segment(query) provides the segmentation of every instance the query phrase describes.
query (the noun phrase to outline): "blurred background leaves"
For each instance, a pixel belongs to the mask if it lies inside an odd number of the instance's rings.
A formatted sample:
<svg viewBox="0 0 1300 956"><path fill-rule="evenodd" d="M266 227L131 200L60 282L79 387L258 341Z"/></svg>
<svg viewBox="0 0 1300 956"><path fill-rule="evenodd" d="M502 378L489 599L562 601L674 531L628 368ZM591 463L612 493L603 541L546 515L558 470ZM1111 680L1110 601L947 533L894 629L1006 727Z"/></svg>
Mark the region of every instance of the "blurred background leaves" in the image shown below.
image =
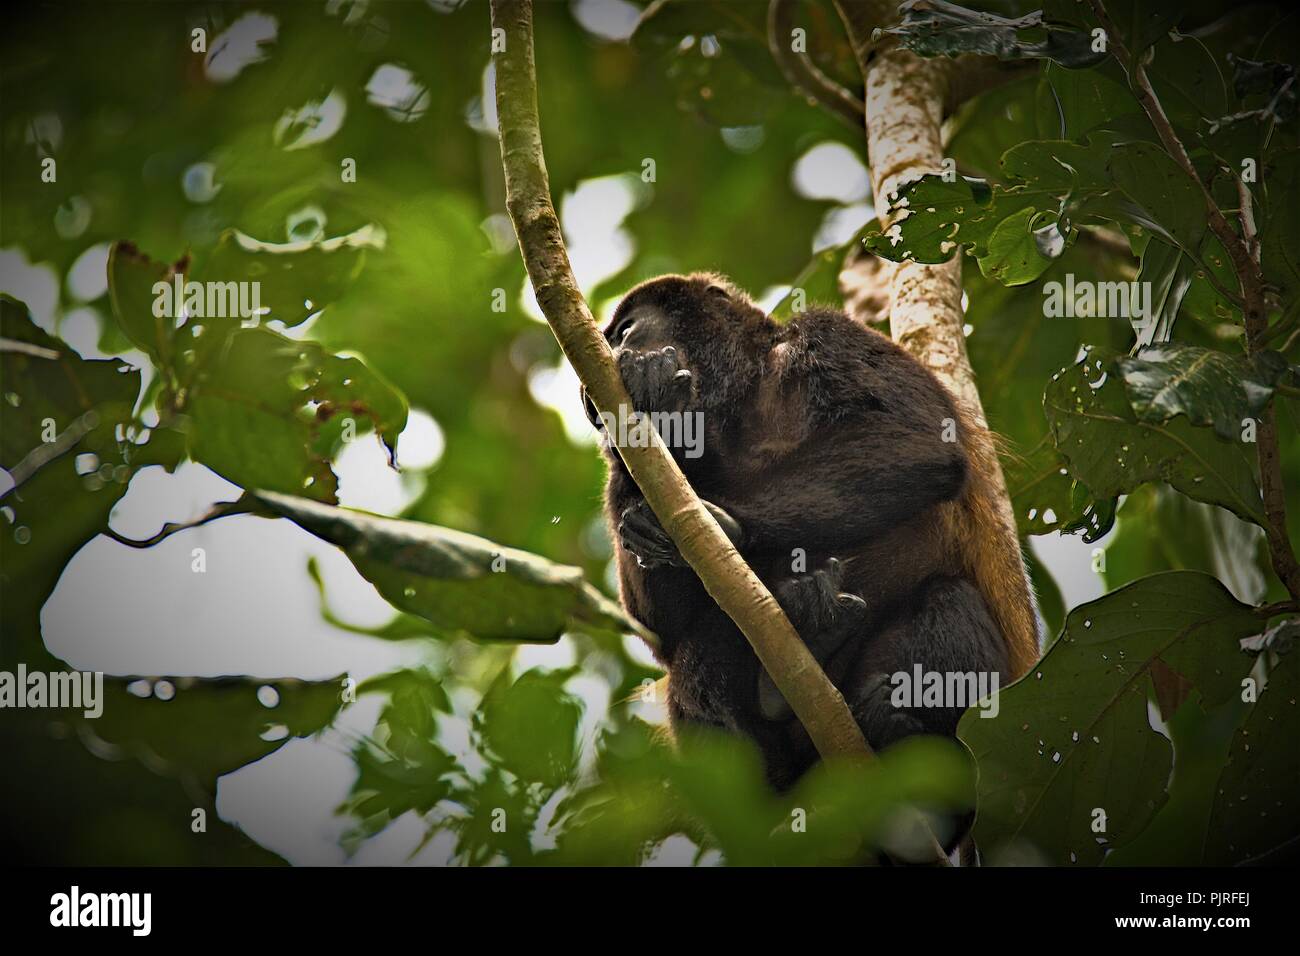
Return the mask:
<svg viewBox="0 0 1300 956"><path fill-rule="evenodd" d="M260 863L280 860L239 828L270 844L314 788L326 791L339 826L311 832L353 860L496 863L850 863L896 838L901 805L957 814L974 803L975 772L967 753L947 741L909 741L868 767L821 767L789 795L767 793L748 744L705 736L666 746L657 668L609 604L611 544L599 511L603 470L568 371L531 298L503 205L486 2L325 0L319 2L62 4L6 13L0 86L2 336L38 351L0 351L0 464L11 476L43 441L47 417L70 444L0 499L0 668L107 668L109 714L100 722L37 711L2 715L6 760L4 844L23 860L87 863ZM1151 130L1112 60L1074 70L1046 60L1037 74L965 104L950 126L958 199L933 203L932 240L959 216L977 248L963 265L969 350L992 427L1005 438L1004 465L1050 636L1080 602L1168 570L1217 579L1247 605L1283 597L1254 524L1251 465L1207 425L1259 407L1251 376L1282 382L1280 367L1184 381L1152 423L1133 402L1135 329L1113 317L1045 315L1041 286L1072 273L1098 281L1150 278L1162 292L1150 340L1227 354L1240 338L1223 255L1159 178ZM535 38L548 171L579 281L599 315L633 282L668 271L721 270L786 319L798 299L839 306L838 265L874 219L860 135L809 106L783 82L765 46L765 2L539 2ZM1264 83L1295 56L1271 17L1184 3L1181 41L1137 16L1156 89L1203 157L1257 155L1264 171L1257 200L1268 280L1295 299L1295 111ZM161 488L194 482L197 469L235 500L243 489L281 492L279 513L365 526L356 509L417 523L454 556L458 532L542 560L564 580L535 594L509 574L469 604L401 576L411 542L374 552L365 533L340 540L361 573L285 546L265 517L226 518L249 550L230 556L196 528L165 543L135 605L122 595L137 553L104 538ZM1212 798L1220 773L1233 790L1262 783L1287 801L1284 763L1250 768L1239 733L1283 720L1295 663L1282 657L1258 708L1216 709L1195 692L1157 728L1135 702L1128 729L1187 748L1162 810L1115 858L1166 862L1190 826L1226 820L1208 858L1235 859L1282 835L1241 829L1241 804ZM191 594L193 548L204 546L217 569L267 552L278 570L259 630L223 635L232 655L174 678L148 677L124 649L142 633L158 652L248 598L218 589L204 614L166 601ZM263 313L249 321L207 315L155 322L152 283L180 272L193 279L261 281ZM817 66L854 90L861 80L830 4L808 0L796 9ZM1276 396L1293 530L1300 526L1300 436L1289 401ZM1234 475L1222 488L1150 436L1141 424L1174 433ZM222 815L217 793L241 768L268 774L269 790ZM299 664L270 672L243 662L276 642L301 649ZM1045 721L1059 716L1024 681L1006 699ZM1074 4L1050 3L1062 37L1089 26ZM1065 860L1050 826L1033 832L1035 859ZM981 829L994 845L1014 811L995 802ZM1023 783L1045 757L999 750ZM1122 422L1080 421L1081 400L1106 405ZM313 621L282 628L277 605L295 602ZM288 840L275 845L293 863L323 857ZM1108 382L1083 365L1085 344L1105 358ZM324 788L314 775L332 757L344 777ZM1063 685L1070 662L1057 650L1044 666ZM997 2L988 12L1020 17L1035 6ZM1086 532L1069 561L1058 531ZM1294 337L1270 343L1294 365ZM344 676L326 651L341 636ZM480 590L496 576L452 582ZM922 205L904 235L926 226ZM1111 156L1104 135L1130 142Z"/></svg>

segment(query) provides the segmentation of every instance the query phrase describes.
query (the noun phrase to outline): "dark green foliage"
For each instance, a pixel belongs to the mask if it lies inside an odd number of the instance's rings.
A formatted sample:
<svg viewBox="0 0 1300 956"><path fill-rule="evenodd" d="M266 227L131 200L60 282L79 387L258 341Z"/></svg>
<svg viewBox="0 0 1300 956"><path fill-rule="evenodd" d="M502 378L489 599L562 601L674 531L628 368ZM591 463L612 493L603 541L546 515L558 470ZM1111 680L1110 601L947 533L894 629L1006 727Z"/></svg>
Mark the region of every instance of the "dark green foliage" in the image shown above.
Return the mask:
<svg viewBox="0 0 1300 956"><path fill-rule="evenodd" d="M616 224L632 250L586 290L598 314L631 283L662 272L716 269L755 293L792 286L773 312L785 321L803 305L840 305L839 267L853 243L892 261L963 261L969 350L1023 536L1072 531L1095 545L1107 595L1073 609L1045 562L1030 562L1051 649L1038 668L1003 694L996 719L966 713L959 745L909 740L869 764L820 766L787 795L765 789L754 749L735 738L690 734L673 749L642 718L660 672L628 650L635 629L603 586L611 548L600 517L601 463L593 448L570 441L558 414L535 397L562 357L548 330L529 315L514 237L503 235L498 143L482 123L490 37L486 3L274 4L275 36L235 77L218 82L188 40L196 25L215 38L257 6L86 4L37 9L5 23L0 177L6 262L47 264L57 280L52 319L5 294L0 309L0 467L22 482L0 488L0 669L70 670L47 650L41 614L69 562L98 534L140 470L199 462L247 492L239 505L336 545L395 611L388 623L361 627L337 613L318 561L307 568L329 627L407 644L419 661L373 678L106 677L103 719L33 710L0 714L6 847L19 859L58 863L259 864L281 862L216 814L217 779L322 732L354 765L343 845L356 853L399 820L420 823L409 853L467 864L860 863L884 846L906 856L900 808L959 812L979 802L978 836L987 860L1086 864L1239 863L1296 838L1295 628L1251 606L1288 599L1268 562L1254 428L1267 407L1277 416L1291 535L1300 533L1300 430L1296 416L1300 273L1295 43L1254 7L1113 1L1106 6L1149 78L1199 174L1231 222L1249 199L1268 296L1268 349L1246 356L1239 282L1195 186L1163 147L1111 51L1097 51L1090 4L912 3L883 39L930 57L974 53L1038 61L1038 73L966 103L953 120L950 176L926 175L890 199L906 214L814 254L811 240L832 205L791 188L791 166L812 147L832 139L864 155L862 139L791 92L767 51L766 4L659 0L644 7L630 42L609 42L579 27L569 3L537 3L537 67L547 163L557 206L588 180L618 175L629 212ZM403 476L422 490L399 515L338 508L338 461L355 431L395 463L398 436L419 411L436 420L444 446L439 460ZM156 282L260 282L259 316L155 314ZM862 83L831 4L810 0L796 9L818 67L854 92ZM1148 314L1116 314L1065 289L1150 282ZM81 358L65 320L81 307L95 311L100 352L135 361ZM415 85L395 104L368 89L380 64L409 71ZM86 301L69 274L91 247L111 252ZM516 661L519 643L556 645L559 667ZM359 733L338 719L360 697L379 717ZM137 624L85 608L106 641ZM40 181L45 157L58 159L57 181ZM330 98L344 113L331 132Z"/></svg>

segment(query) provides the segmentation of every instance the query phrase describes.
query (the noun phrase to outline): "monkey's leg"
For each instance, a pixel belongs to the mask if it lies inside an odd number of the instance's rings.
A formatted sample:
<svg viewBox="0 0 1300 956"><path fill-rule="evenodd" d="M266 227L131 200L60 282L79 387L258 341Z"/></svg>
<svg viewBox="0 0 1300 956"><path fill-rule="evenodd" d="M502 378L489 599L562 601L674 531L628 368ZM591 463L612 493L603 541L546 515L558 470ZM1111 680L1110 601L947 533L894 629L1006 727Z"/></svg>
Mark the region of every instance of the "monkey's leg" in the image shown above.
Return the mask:
<svg viewBox="0 0 1300 956"><path fill-rule="evenodd" d="M782 582L774 588L775 596L819 664L825 667L828 660L853 636L862 636L868 616L868 607L862 597L841 591L843 565L832 557L825 568L811 574L796 576ZM769 721L778 721L790 718L793 712L766 670L760 667L758 681L758 701L760 713Z"/></svg>
<svg viewBox="0 0 1300 956"><path fill-rule="evenodd" d="M946 699L948 686L971 687L969 680L948 681L949 674L984 676L988 682L995 673L999 681L1008 668L1005 644L978 590L966 579L935 576L918 590L911 613L903 614L872 639L859 661L846 698L870 745L879 751L907 735L923 733L952 736L963 711L977 702L970 699ZM925 687L915 687L915 666L919 664L924 675L937 674L943 685L940 702L926 706L922 693ZM894 675L905 675L905 680L894 681Z"/></svg>

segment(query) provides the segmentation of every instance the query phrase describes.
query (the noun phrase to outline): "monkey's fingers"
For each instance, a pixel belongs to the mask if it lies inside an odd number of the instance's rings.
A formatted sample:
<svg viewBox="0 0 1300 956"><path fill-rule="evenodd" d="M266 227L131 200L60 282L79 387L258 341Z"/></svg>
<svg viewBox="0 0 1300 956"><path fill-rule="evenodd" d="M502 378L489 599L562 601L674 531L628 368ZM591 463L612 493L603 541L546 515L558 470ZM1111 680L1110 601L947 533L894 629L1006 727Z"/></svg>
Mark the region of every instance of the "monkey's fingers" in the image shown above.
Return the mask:
<svg viewBox="0 0 1300 956"><path fill-rule="evenodd" d="M671 398L673 410L678 411L684 410L690 403L694 388L694 377L692 371L683 368L675 372L670 381Z"/></svg>
<svg viewBox="0 0 1300 956"><path fill-rule="evenodd" d="M653 567L666 564L681 566L683 562L673 542L664 531L648 506L643 503L624 510L618 529L621 541L626 549L637 557L644 567Z"/></svg>

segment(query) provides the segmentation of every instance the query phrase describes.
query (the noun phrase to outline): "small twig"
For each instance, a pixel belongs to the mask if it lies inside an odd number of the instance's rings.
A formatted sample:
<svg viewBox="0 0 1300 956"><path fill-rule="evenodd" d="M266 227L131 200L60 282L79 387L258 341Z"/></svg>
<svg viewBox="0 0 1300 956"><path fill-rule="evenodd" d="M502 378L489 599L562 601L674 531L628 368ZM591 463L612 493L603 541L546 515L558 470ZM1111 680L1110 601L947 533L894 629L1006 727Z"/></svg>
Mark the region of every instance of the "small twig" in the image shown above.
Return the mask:
<svg viewBox="0 0 1300 956"><path fill-rule="evenodd" d="M76 419L50 442L39 445L20 460L9 473L14 484L0 494L0 500L18 488L44 467L67 453L77 446L86 435L97 426L99 421L97 413L91 410Z"/></svg>
<svg viewBox="0 0 1300 956"><path fill-rule="evenodd" d="M256 507L255 501L245 495L235 501L218 503L202 516L192 521L181 523L166 523L158 533L146 539L132 539L120 534L109 527L105 527L101 533L121 544L138 549L150 548L176 533L201 526L225 516L252 513Z"/></svg>
<svg viewBox="0 0 1300 956"><path fill-rule="evenodd" d="M60 353L54 350L35 345L31 343L4 337L0 337L0 352L18 353L49 360L58 360Z"/></svg>
<svg viewBox="0 0 1300 956"><path fill-rule="evenodd" d="M856 131L864 129L865 109L861 100L819 69L806 51L794 51L792 40L796 0L770 0L767 23L769 48L782 73L790 84L806 95L810 102L819 106L834 117Z"/></svg>
<svg viewBox="0 0 1300 956"><path fill-rule="evenodd" d="M1267 619L1284 614L1293 613L1300 611L1300 603L1294 602L1279 602L1273 604L1261 606L1253 609L1252 613L1259 617Z"/></svg>

